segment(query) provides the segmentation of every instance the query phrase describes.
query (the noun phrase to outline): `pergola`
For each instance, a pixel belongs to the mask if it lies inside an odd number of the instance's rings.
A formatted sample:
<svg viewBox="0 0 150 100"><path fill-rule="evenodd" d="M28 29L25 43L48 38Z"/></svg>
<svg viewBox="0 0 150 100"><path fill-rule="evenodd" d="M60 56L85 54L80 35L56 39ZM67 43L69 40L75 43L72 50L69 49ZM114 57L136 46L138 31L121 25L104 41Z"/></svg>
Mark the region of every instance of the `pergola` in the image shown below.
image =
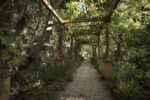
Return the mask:
<svg viewBox="0 0 150 100"><path fill-rule="evenodd" d="M101 21L102 23L103 28L105 29L106 37L106 49L105 62L109 63L110 61L110 52L109 54L110 50L109 50L110 48L110 35L109 28L109 24L111 20L111 17L114 11L121 0L114 0L113 5L112 3L112 7L109 11L107 15L106 14L103 18L99 18L83 19L75 19L69 20L71 19L64 20L59 16L55 10L50 4L47 0L41 0L41 1L46 8L51 12L54 17L58 20L59 24L63 25L68 24L81 23L86 22L84 23L88 22L92 22L92 23ZM97 35L98 39L98 63L102 62L101 61L101 52L100 54L101 48L101 31L97 32L91 32L90 30L89 34L87 29L87 33L86 30L82 33L80 33L81 35L85 34L92 35ZM61 2L64 0L60 0ZM101 28L100 30L102 30Z"/></svg>

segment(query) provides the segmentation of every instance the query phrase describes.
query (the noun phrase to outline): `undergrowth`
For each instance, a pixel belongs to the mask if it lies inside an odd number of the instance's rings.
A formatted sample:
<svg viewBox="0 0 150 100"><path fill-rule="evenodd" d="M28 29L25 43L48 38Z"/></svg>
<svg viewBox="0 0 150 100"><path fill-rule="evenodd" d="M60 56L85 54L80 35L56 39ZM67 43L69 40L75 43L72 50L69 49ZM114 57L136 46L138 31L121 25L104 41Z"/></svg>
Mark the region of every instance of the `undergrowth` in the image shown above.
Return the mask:
<svg viewBox="0 0 150 100"><path fill-rule="evenodd" d="M149 100L149 97L147 97L145 92L144 92L142 87L139 83L139 82L135 76L137 75L138 71L136 69L132 69L132 67L125 64L119 67L114 65L113 66L112 72L110 76L106 78L104 74L104 65L102 62L99 66L96 59L91 59L93 65L96 67L100 74L102 80L103 78L105 82L106 80L106 83L108 87L114 96L115 97L120 100Z"/></svg>
<svg viewBox="0 0 150 100"><path fill-rule="evenodd" d="M63 90L68 82L72 81L72 75L75 70L79 65L80 64L80 60L74 60L76 61L68 60L68 62L67 60L63 66L57 66L49 67L49 66L42 68L38 69L38 70L31 73L29 73L25 71L19 71L14 75L12 77L14 85L14 90L12 87L12 93L11 100L55 100L59 91Z"/></svg>

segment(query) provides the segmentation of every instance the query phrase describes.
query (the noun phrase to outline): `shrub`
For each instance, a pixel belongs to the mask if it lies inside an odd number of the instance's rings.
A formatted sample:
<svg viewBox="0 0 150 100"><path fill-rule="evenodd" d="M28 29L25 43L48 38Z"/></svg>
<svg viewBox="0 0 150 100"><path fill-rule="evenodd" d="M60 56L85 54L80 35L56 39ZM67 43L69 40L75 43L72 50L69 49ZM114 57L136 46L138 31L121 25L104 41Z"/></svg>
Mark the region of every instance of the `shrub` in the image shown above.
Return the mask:
<svg viewBox="0 0 150 100"><path fill-rule="evenodd" d="M104 64L99 64L101 65L95 64L94 64L97 68L100 73L101 78L106 80L106 82L108 86L112 92L118 99L123 100L145 100L144 94L142 90L143 89L140 85L138 79L137 81L136 76L138 72L136 68L130 64L126 63L126 64L124 63L123 65L119 64L121 65L116 65L116 67L113 67L112 73L111 73L110 77L106 78L105 79L104 72Z"/></svg>
<svg viewBox="0 0 150 100"><path fill-rule="evenodd" d="M12 77L15 84L13 84L14 88L16 92L13 93L11 97L12 100L54 100L57 96L57 92L63 89L65 89L64 88L68 82L72 80L72 75L74 71L80 63L80 61L68 61L62 66L44 67L37 70L33 72L28 72L28 73L25 71L19 71Z"/></svg>

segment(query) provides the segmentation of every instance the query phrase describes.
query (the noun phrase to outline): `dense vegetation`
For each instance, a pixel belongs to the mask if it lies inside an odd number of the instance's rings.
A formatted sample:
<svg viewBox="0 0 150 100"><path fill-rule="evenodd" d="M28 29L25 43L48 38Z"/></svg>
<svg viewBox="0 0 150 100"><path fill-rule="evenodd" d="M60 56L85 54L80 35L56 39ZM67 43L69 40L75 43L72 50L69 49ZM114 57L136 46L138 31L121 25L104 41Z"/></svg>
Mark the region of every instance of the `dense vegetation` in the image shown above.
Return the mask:
<svg viewBox="0 0 150 100"><path fill-rule="evenodd" d="M109 87L114 94L116 94L117 98L121 99L122 100L149 100L150 98L150 54L149 50L150 44L149 46L150 38L149 40L150 34L150 22L149 11L150 11L148 2L139 2L130 1L126 2L122 2L118 8L116 10L113 16L113 19L110 27L111 29L111 43L112 41L111 50L111 61L113 69L111 77L107 78L107 83ZM102 78L105 78L104 67L105 67L104 63L98 65L97 62L93 61L95 63L98 68L101 74ZM132 5L137 5L135 6Z"/></svg>
<svg viewBox="0 0 150 100"><path fill-rule="evenodd" d="M10 95L11 100L52 100L56 97L55 95L59 90L63 89L67 82L72 80L71 79L72 74L79 64L81 60L80 51L82 50L81 54L87 55L87 57L91 57L89 47L85 48L81 48L84 43L92 46L92 60L100 72L102 77L105 78L105 60L103 59L109 60L109 41L110 43L110 61L112 65L111 76L106 78L108 85L113 93L121 100L150 100L150 49L150 4L149 0L58 0L58 3L54 0L48 0L60 16L62 19L77 20L82 20L89 19L89 23L78 23L64 24L60 23L48 9L43 5L42 0L0 0L0 99L2 95ZM109 34L110 36L110 42L109 39Z"/></svg>
<svg viewBox="0 0 150 100"><path fill-rule="evenodd" d="M17 86L12 88L14 88L14 89L18 88L18 89L11 92L13 93L11 99L14 100L43 100L41 99L48 100L55 100L57 97L57 92L64 89L64 88L68 82L72 81L72 75L76 68L79 66L80 62L81 61L74 61L68 60L68 62L67 60L63 66L49 66L45 68L41 68L35 71L32 71L32 73L28 73L24 71L17 71L13 77L12 76L13 82L13 86ZM19 88L17 87L19 84Z"/></svg>
<svg viewBox="0 0 150 100"><path fill-rule="evenodd" d="M73 72L78 65L79 67L80 61L80 57L77 52L76 56L73 61L70 55L70 49L68 46L68 37L64 35L63 44L60 46L61 43L57 40L61 37L57 36L66 32L61 32L58 25L53 26L53 30L51 30L52 26L48 26L49 19L52 22L52 15L48 11L42 4L40 1L32 0L26 0L20 1L12 0L4 0L1 2L0 19L0 76L0 94L4 93L6 94L10 94L12 100L37 100L42 99L47 100L51 100L54 98L57 91L63 89L67 81L71 81L71 77ZM60 54L59 47L64 49L63 56L63 65L59 57ZM10 87L5 84L10 84L11 93L7 93L8 91L6 87ZM11 77L11 80L8 79ZM76 48L75 53L77 49Z"/></svg>

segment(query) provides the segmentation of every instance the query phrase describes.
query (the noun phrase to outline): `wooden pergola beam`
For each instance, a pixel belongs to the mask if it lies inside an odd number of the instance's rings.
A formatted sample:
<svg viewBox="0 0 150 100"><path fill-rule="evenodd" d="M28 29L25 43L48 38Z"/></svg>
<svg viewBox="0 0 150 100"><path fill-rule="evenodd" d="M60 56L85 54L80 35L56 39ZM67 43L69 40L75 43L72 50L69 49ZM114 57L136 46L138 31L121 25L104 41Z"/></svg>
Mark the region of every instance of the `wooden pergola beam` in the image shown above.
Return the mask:
<svg viewBox="0 0 150 100"><path fill-rule="evenodd" d="M99 31L97 30L79 30L74 32L73 33L73 34L86 35L99 35Z"/></svg>
<svg viewBox="0 0 150 100"><path fill-rule="evenodd" d="M96 44L96 42L89 42L88 40L76 39L79 40L81 44Z"/></svg>
<svg viewBox="0 0 150 100"><path fill-rule="evenodd" d="M117 7L119 3L121 0L115 0L112 7L109 11L107 15L104 17L104 21L107 22L105 21L109 22L111 19L112 15Z"/></svg>
<svg viewBox="0 0 150 100"><path fill-rule="evenodd" d="M53 15L60 23L64 23L63 22L62 18L61 18L50 4L48 1L49 0L41 0L44 5Z"/></svg>
<svg viewBox="0 0 150 100"><path fill-rule="evenodd" d="M98 32L92 32L94 33L90 32L92 33L88 32L90 33L78 33L78 35L98 35ZM72 33L75 34L77 33Z"/></svg>
<svg viewBox="0 0 150 100"><path fill-rule="evenodd" d="M86 19L82 20L76 19L72 19L74 20L63 20L61 24L65 24L65 25L69 24L82 23L96 22L100 22L100 19ZM55 23L51 22L53 23L51 23L48 25L59 24L57 22ZM93 26L92 24L91 26Z"/></svg>
<svg viewBox="0 0 150 100"><path fill-rule="evenodd" d="M117 7L119 3L121 0L116 0L113 5L112 10L111 9L108 15L108 16L110 19L113 13Z"/></svg>
<svg viewBox="0 0 150 100"><path fill-rule="evenodd" d="M96 22L100 21L100 19L102 19L103 21L103 18L99 18L99 19L97 18L87 19L79 20L81 19L68 20L64 20L59 16L55 10L48 1L49 0L41 0L44 5L53 15L61 24L65 24L76 23L91 22ZM113 5L112 9L110 10L108 14L104 19L106 21L106 20L110 20L111 16L112 16L113 12L116 8L118 4L121 0L116 0ZM60 4L63 0L60 0L59 3Z"/></svg>
<svg viewBox="0 0 150 100"><path fill-rule="evenodd" d="M88 29L90 30L79 30L74 32L83 33L98 33L100 31L98 30L92 30Z"/></svg>
<svg viewBox="0 0 150 100"><path fill-rule="evenodd" d="M99 19L97 18L93 18L89 19L78 19L68 20L64 20L63 23L64 24L79 23L88 22L86 23L91 22L99 22L100 21L100 17Z"/></svg>
<svg viewBox="0 0 150 100"><path fill-rule="evenodd" d="M79 19L67 20L63 20L57 13L55 10L48 1L49 0L41 0L43 4L53 15L59 22L59 23L64 24L77 23L90 22L96 22L100 21L101 18L97 18L85 19L81 19L83 20ZM60 0L61 3L63 0ZM51 24L53 24L52 22Z"/></svg>
<svg viewBox="0 0 150 100"><path fill-rule="evenodd" d="M105 58L105 63L106 61L105 65L106 63L105 68L105 72L106 78L109 74L110 75L112 68L111 70L110 59L110 36L109 25L111 21L111 18L114 12L117 7L117 6L121 0L115 0L112 7L111 8L108 13L104 18L103 24L105 29L106 39L106 43Z"/></svg>

